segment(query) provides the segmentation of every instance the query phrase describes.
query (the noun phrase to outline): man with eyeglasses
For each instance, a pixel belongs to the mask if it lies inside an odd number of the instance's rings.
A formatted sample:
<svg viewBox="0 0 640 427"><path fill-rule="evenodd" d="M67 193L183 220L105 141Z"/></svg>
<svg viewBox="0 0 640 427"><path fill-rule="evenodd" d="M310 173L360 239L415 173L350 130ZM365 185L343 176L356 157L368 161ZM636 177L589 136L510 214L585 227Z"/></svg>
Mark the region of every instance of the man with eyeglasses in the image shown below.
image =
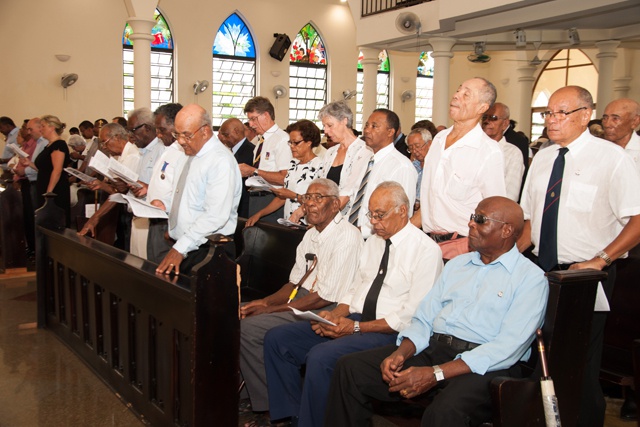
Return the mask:
<svg viewBox="0 0 640 427"><path fill-rule="evenodd" d="M414 206L414 212L420 208L420 191L425 158L431 144L432 138L430 131L425 128L413 128L410 132L406 139L407 147L407 151L410 155L410 159L418 174L416 186L416 200Z"/></svg>
<svg viewBox="0 0 640 427"><path fill-rule="evenodd" d="M473 78L462 83L453 96L450 104L449 113L454 123L452 127L438 133L434 139L425 160L421 191L421 207L412 217L413 224L419 227L438 243L442 245L445 258L449 259L468 251L466 240L469 232L467 214L474 209L482 199L492 196L502 196L506 195L504 177L504 163L502 151L483 131L480 125L480 119L494 103L497 95L496 89L492 83L482 78Z"/></svg>
<svg viewBox="0 0 640 427"><path fill-rule="evenodd" d="M507 197L517 202L519 199L522 186L525 169L522 159L521 153L516 146L507 142L504 136L505 131L509 128L510 109L504 103L496 102L482 117L482 129L490 138L497 142L503 154L504 160L504 172L506 192Z"/></svg>
<svg viewBox="0 0 640 427"><path fill-rule="evenodd" d="M259 176L274 185L283 185L292 158L292 154L287 143L289 139L288 134L275 123L275 110L270 100L264 97L257 96L249 100L243 109L247 116L250 126L258 136L255 147L253 160L251 164L243 163L239 164L240 171L243 178L251 176ZM253 215L271 203L274 197L273 193L266 191L250 191L249 206L249 217ZM260 219L264 221L276 223L278 218L283 218L283 207Z"/></svg>
<svg viewBox="0 0 640 427"><path fill-rule="evenodd" d="M264 368L263 348L264 334L274 326L295 322L297 318L290 309L290 306L300 310L317 310L334 307L348 290L356 275L363 241L360 232L340 213L339 190L337 184L330 180L322 178L313 180L305 194L300 196L308 223L312 226L305 234L296 251L296 261L290 275L289 281L277 292L265 298L249 302L241 307L240 366L253 411L260 412L269 410L266 376ZM304 274L307 266L306 254L317 255L317 267L301 286L291 303L287 302L296 286Z"/></svg>
<svg viewBox="0 0 640 427"><path fill-rule="evenodd" d="M264 353L269 391L270 417L275 420L292 417L301 426L322 426L332 373L337 359L346 354L394 343L398 333L408 326L417 305L431 288L442 268L442 256L439 246L409 222L410 202L403 188L398 182L386 181L378 185L369 200L367 216L370 220L374 234L365 242L355 280L349 283L349 292L340 299L337 307L330 311L323 311L318 314L336 325L304 321L272 328L265 336ZM304 380L300 378L300 366L306 365ZM336 425L365 425L341 423Z"/></svg>
<svg viewBox="0 0 640 427"><path fill-rule="evenodd" d="M338 362L331 383L325 425L348 426L368 426L372 415L371 400L396 402L426 393L434 397L422 416L422 426L439 427L479 425L491 418L491 397L488 384L497 376L521 376L517 362L528 360L536 329L543 324L548 295L548 285L543 271L519 253L516 242L524 226L522 209L513 201L504 197L491 197L480 202L468 222L471 253L462 254L448 262L431 290L421 302L407 325L391 345L342 357Z"/></svg>
<svg viewBox="0 0 640 427"><path fill-rule="evenodd" d="M526 220L525 230L518 246L524 251L533 242L533 252L539 265L544 271L591 268L607 271L608 277L600 290L609 298L612 294L615 278L615 259L626 256L629 250L640 243L640 177L631 158L619 147L609 142L591 135L587 127L593 111L592 95L585 89L577 86L568 86L555 91L549 99L547 110L542 113L549 137L555 144L538 152L532 163L524 188L521 202ZM606 311L594 311L587 362L581 395L581 410L578 424L582 426L602 426L604 421L605 401L599 382L599 376ZM596 310L609 310L606 298L596 298Z"/></svg>
<svg viewBox="0 0 640 427"><path fill-rule="evenodd" d="M636 129L640 126L640 104L633 99L622 98L610 102L606 107L602 118L602 122L604 130L604 139L612 142L623 148L632 158L638 170L640 171L640 136L636 133Z"/></svg>

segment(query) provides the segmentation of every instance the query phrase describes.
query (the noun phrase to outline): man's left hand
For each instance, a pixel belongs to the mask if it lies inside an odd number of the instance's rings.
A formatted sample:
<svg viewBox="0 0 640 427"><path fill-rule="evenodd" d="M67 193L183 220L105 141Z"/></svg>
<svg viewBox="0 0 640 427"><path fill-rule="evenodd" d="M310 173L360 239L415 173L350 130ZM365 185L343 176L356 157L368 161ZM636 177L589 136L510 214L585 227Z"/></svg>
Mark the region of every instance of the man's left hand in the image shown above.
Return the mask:
<svg viewBox="0 0 640 427"><path fill-rule="evenodd" d="M318 334L325 337L334 339L353 334L354 332L354 321L350 319L343 317L339 317L330 319L328 319L337 324L334 326L322 323L317 323L318 329L316 332Z"/></svg>
<svg viewBox="0 0 640 427"><path fill-rule="evenodd" d="M602 270L606 266L606 262L602 258L594 257L593 259L586 261L578 263L572 264L569 268L569 270L590 269Z"/></svg>
<svg viewBox="0 0 640 427"><path fill-rule="evenodd" d="M242 176L244 178L246 178L252 175L252 174L258 169L244 163L238 165Z"/></svg>
<svg viewBox="0 0 640 427"><path fill-rule="evenodd" d="M179 267L184 258L178 251L173 248L171 248L168 253L165 257L161 262L156 270L156 273L165 274L169 274L174 271L177 274L179 274Z"/></svg>
<svg viewBox="0 0 640 427"><path fill-rule="evenodd" d="M407 369L393 374L395 377L389 384L389 392L399 392L402 397L409 399L419 395L428 391L435 386L437 382L434 375L434 371L432 367L411 367Z"/></svg>

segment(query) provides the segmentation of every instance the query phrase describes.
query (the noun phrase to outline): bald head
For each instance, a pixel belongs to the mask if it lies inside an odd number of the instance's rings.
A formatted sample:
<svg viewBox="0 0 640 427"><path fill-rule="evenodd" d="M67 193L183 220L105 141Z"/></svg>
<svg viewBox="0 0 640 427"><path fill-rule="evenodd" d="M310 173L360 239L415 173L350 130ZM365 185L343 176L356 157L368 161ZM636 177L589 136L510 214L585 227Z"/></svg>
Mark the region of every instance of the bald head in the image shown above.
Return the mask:
<svg viewBox="0 0 640 427"><path fill-rule="evenodd" d="M469 246L471 250L478 251L484 264L491 262L512 249L524 229L524 219L523 212L519 205L508 198L496 196L484 199L478 205L469 223Z"/></svg>
<svg viewBox="0 0 640 427"><path fill-rule="evenodd" d="M633 132L637 129L640 124L640 104L632 99L622 98L611 102L606 107L602 119L602 123L604 131L604 138L615 143L624 149L631 138Z"/></svg>
<svg viewBox="0 0 640 427"><path fill-rule="evenodd" d="M245 128L242 122L238 119L234 118L230 118L223 122L220 128L218 133L218 137L223 144L230 148L234 147L237 144L244 139L245 135Z"/></svg>
<svg viewBox="0 0 640 427"><path fill-rule="evenodd" d="M198 153L205 144L212 136L211 119L204 108L196 104L190 104L181 109L177 115L174 123L177 136L177 140L184 150L186 155L192 156Z"/></svg>

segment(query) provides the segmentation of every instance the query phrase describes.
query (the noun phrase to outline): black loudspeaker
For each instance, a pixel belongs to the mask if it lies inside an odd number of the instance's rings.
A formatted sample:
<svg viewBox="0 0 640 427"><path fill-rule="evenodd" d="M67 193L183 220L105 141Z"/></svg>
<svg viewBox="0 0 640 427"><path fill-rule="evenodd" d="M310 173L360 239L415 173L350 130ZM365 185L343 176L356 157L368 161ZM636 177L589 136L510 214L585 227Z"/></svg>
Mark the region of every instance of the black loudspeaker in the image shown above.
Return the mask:
<svg viewBox="0 0 640 427"><path fill-rule="evenodd" d="M273 58L278 59L276 60L282 61L291 45L291 41L289 37L285 34L274 33L274 36L276 39L274 43L269 52L269 55Z"/></svg>

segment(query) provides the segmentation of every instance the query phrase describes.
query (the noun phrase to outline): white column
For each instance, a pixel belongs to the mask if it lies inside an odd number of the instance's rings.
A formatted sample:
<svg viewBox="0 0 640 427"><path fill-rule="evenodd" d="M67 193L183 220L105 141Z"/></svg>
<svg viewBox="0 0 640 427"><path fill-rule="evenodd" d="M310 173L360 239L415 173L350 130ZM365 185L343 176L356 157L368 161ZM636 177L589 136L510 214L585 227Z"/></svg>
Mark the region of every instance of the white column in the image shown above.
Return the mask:
<svg viewBox="0 0 640 427"><path fill-rule="evenodd" d="M360 49L363 54L363 58L361 62L363 70L363 108L362 112L363 116L363 126L377 105L377 72L379 64L379 56L380 50L361 47Z"/></svg>
<svg viewBox="0 0 640 427"><path fill-rule="evenodd" d="M451 50L457 40L453 38L435 37L428 40L433 49L431 55L434 59L434 73L433 96L433 114L432 121L436 126L441 125L446 125L448 122L448 109L450 98L449 89L450 59L454 56Z"/></svg>
<svg viewBox="0 0 640 427"><path fill-rule="evenodd" d="M630 84L633 77L622 77L614 80L614 99L627 98L629 91L631 88Z"/></svg>
<svg viewBox="0 0 640 427"><path fill-rule="evenodd" d="M529 65L517 68L518 76L519 95L518 116L512 118L518 122L518 129L526 133L530 138L531 122L532 117L531 114L533 87L535 81L534 74L537 67Z"/></svg>
<svg viewBox="0 0 640 427"><path fill-rule="evenodd" d="M618 55L616 50L621 41L615 40L599 41L595 44L599 51L596 56L599 60L598 73L598 87L597 100L596 117L601 117L607 104L614 99L614 80L613 71L615 60Z"/></svg>
<svg viewBox="0 0 640 427"><path fill-rule="evenodd" d="M143 19L135 17L127 19L132 29L132 33L129 38L133 41L134 55L134 104L135 108L146 107L151 108L151 98L150 55L151 49L150 44L153 39L151 31L156 22L152 19Z"/></svg>

